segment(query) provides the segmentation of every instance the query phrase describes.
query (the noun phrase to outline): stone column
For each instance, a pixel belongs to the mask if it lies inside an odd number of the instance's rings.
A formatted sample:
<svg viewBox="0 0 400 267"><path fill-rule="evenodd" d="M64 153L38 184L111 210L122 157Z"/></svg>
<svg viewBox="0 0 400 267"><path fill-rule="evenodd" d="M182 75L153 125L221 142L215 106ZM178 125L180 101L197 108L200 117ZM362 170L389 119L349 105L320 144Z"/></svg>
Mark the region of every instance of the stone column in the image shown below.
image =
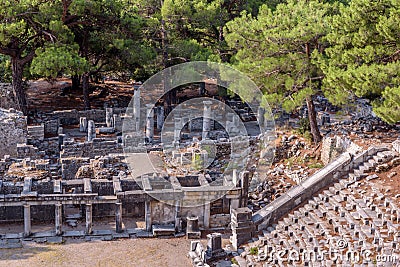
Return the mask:
<svg viewBox="0 0 400 267"><path fill-rule="evenodd" d="M95 137L96 139L96 131L95 124L93 120L89 120L88 125L88 132L87 141L91 142Z"/></svg>
<svg viewBox="0 0 400 267"><path fill-rule="evenodd" d="M121 117L117 114L113 114L113 125L114 131L122 131L122 128L120 127L122 127L121 123L122 121Z"/></svg>
<svg viewBox="0 0 400 267"><path fill-rule="evenodd" d="M59 134L58 137L58 143L60 152L62 150L62 146L64 142L65 136L65 134Z"/></svg>
<svg viewBox="0 0 400 267"><path fill-rule="evenodd" d="M234 127L239 127L239 117L240 116L236 115L232 117L232 122Z"/></svg>
<svg viewBox="0 0 400 267"><path fill-rule="evenodd" d="M26 237L30 236L31 234L31 211L30 206L29 204L25 204L24 207L24 232L23 236Z"/></svg>
<svg viewBox="0 0 400 267"><path fill-rule="evenodd" d="M138 131L140 130L140 90L139 88L135 90L134 95L134 101L133 105L134 105L133 109L135 121L135 130Z"/></svg>
<svg viewBox="0 0 400 267"><path fill-rule="evenodd" d="M113 127L113 108L106 108L106 123L107 127Z"/></svg>
<svg viewBox="0 0 400 267"><path fill-rule="evenodd" d="M152 228L152 224L151 207L151 201L146 201L145 204L145 217L146 231L148 231L150 232Z"/></svg>
<svg viewBox="0 0 400 267"><path fill-rule="evenodd" d="M230 199L230 209L235 209L239 208L240 204L239 206L240 202L239 204L239 199Z"/></svg>
<svg viewBox="0 0 400 267"><path fill-rule="evenodd" d="M179 142L180 138L181 124L181 119L179 117L175 117L174 120L174 143L177 142Z"/></svg>
<svg viewBox="0 0 400 267"><path fill-rule="evenodd" d="M154 112L152 106L154 105L150 104L147 104L149 105L146 105L147 110L146 115L147 113L146 122L146 137L148 142L150 143L153 141L154 133Z"/></svg>
<svg viewBox="0 0 400 267"><path fill-rule="evenodd" d="M204 208L204 217L203 222L204 228L208 229L210 226L209 222L210 220L210 203L206 202L208 203L205 203Z"/></svg>
<svg viewBox="0 0 400 267"><path fill-rule="evenodd" d="M181 227L180 208L181 202L180 200L176 200L175 205L175 228L176 232L181 232L182 228Z"/></svg>
<svg viewBox="0 0 400 267"><path fill-rule="evenodd" d="M232 182L235 187L237 186L238 180L237 169L233 169L232 174Z"/></svg>
<svg viewBox="0 0 400 267"><path fill-rule="evenodd" d="M86 204L86 226L85 233L87 234L91 234L93 230L92 229L92 204Z"/></svg>
<svg viewBox="0 0 400 267"><path fill-rule="evenodd" d="M242 191L241 194L242 197L241 198L242 204L241 202L241 207L246 207L247 205L248 198L249 184L249 172L247 171L245 171L239 174L242 176L240 178Z"/></svg>
<svg viewBox="0 0 400 267"><path fill-rule="evenodd" d="M157 109L157 130L160 131L161 131L163 126L164 120L164 107L160 106L158 106Z"/></svg>
<svg viewBox="0 0 400 267"><path fill-rule="evenodd" d="M203 115L203 123L202 140L203 140L207 139L210 131L211 129L211 106L212 102L210 101L203 101L204 106Z"/></svg>
<svg viewBox="0 0 400 267"><path fill-rule="evenodd" d="M80 117L80 132L86 132L88 127L88 122L86 117Z"/></svg>
<svg viewBox="0 0 400 267"><path fill-rule="evenodd" d="M122 203L116 203L116 208L115 212L116 220L116 232L119 233L123 232L122 225Z"/></svg>
<svg viewBox="0 0 400 267"><path fill-rule="evenodd" d="M60 202L59 204L55 204L55 232L57 236L61 235L62 233L62 205Z"/></svg>
<svg viewBox="0 0 400 267"><path fill-rule="evenodd" d="M199 92L200 96L204 96L206 92L206 84L205 82L201 82L199 85Z"/></svg>
<svg viewBox="0 0 400 267"><path fill-rule="evenodd" d="M263 127L264 125L265 119L264 117L265 113L265 109L261 107L258 107L257 116L258 122L260 127ZM261 129L262 131L262 128Z"/></svg>

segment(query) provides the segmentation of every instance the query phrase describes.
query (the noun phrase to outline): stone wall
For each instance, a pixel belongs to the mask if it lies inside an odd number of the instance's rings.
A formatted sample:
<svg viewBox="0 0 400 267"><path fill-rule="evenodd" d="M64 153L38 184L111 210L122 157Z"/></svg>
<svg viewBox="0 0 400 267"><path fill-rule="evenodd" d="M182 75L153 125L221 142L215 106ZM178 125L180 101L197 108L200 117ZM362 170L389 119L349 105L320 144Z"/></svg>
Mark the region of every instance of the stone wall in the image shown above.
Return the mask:
<svg viewBox="0 0 400 267"><path fill-rule="evenodd" d="M49 119L44 122L44 131L45 135L57 135L58 133L59 123L59 119Z"/></svg>
<svg viewBox="0 0 400 267"><path fill-rule="evenodd" d="M144 217L145 213L145 203L143 202L139 202L127 200L123 199L122 202L123 216L140 217Z"/></svg>
<svg viewBox="0 0 400 267"><path fill-rule="evenodd" d="M340 155L346 151L354 153L358 152L362 149L345 137L343 138L339 136L335 136L333 137L326 137L322 140L321 159L321 160L325 165L331 162Z"/></svg>
<svg viewBox="0 0 400 267"><path fill-rule="evenodd" d="M27 122L26 118L23 114L12 109L8 110L0 109L0 158L4 157L4 155L17 156L17 144L23 143L22 144L26 143L27 139Z"/></svg>
<svg viewBox="0 0 400 267"><path fill-rule="evenodd" d="M122 203L122 210L123 220L127 220L131 219L129 217L135 218L139 218L144 217L145 211L145 206L144 202L135 202L127 200L123 200ZM97 218L108 217L115 217L115 204L111 203L113 204L101 204L93 205L93 217Z"/></svg>
<svg viewBox="0 0 400 267"><path fill-rule="evenodd" d="M109 140L105 139L95 138L92 142L88 142L78 143L71 141L67 141L62 145L61 158L76 157L86 157L93 158L96 156L103 156L114 153L123 153L122 143L120 143L116 140Z"/></svg>
<svg viewBox="0 0 400 267"><path fill-rule="evenodd" d="M23 182L15 182L17 183L11 182L1 182L0 190L0 194L5 194L3 195L10 194L20 194L23 190Z"/></svg>
<svg viewBox="0 0 400 267"><path fill-rule="evenodd" d="M13 109L17 108L17 106L15 102L13 92L12 85L8 83L0 83L0 108L6 109L15 108Z"/></svg>
<svg viewBox="0 0 400 267"><path fill-rule="evenodd" d="M37 140L42 141L44 140L45 130L44 124L39 124L41 125L37 125L27 126L28 138L31 140Z"/></svg>
<svg viewBox="0 0 400 267"><path fill-rule="evenodd" d="M79 158L72 157L68 158L63 158L60 160L61 162L62 178L67 180L74 179L77 172L80 167L84 165L88 165L90 162L89 158Z"/></svg>
<svg viewBox="0 0 400 267"><path fill-rule="evenodd" d="M18 158L37 158L38 156L38 148L32 145L24 144L24 143L22 144L17 144L16 149Z"/></svg>
<svg viewBox="0 0 400 267"><path fill-rule="evenodd" d="M31 142L33 141L28 142L29 144L31 143L36 147L37 147L39 151L44 151L45 154L49 156L59 155L60 150L59 149L59 138L57 137L53 137L49 138L45 138L43 141L39 141Z"/></svg>
<svg viewBox="0 0 400 267"><path fill-rule="evenodd" d="M54 192L54 181L33 181L32 184L31 191L39 192L37 193L39 194L53 194Z"/></svg>
<svg viewBox="0 0 400 267"><path fill-rule="evenodd" d="M91 120L95 121L96 123L100 123L105 122L106 116L106 111L103 109L96 109L80 111L73 109L71 110L66 110L56 111L49 113L44 113L39 115L43 120L43 122L48 121L52 121L55 125L55 122L59 122L63 125L75 125L79 124L80 117L86 117L88 121ZM113 108L113 114L120 115L126 112L126 108Z"/></svg>
<svg viewBox="0 0 400 267"><path fill-rule="evenodd" d="M200 227L204 227L204 210L205 210L204 206L196 206L194 207L182 207L179 212L179 217L180 217L184 220L186 220L187 217L196 216L197 216L199 220L198 223Z"/></svg>
<svg viewBox="0 0 400 267"><path fill-rule="evenodd" d="M135 180L121 180L121 187L122 191L128 191L137 190L141 190L140 184L139 186Z"/></svg>
<svg viewBox="0 0 400 267"><path fill-rule="evenodd" d="M151 210L152 224L162 224L175 223L175 219L176 211L175 213L176 208L175 207L162 202L151 201Z"/></svg>
<svg viewBox="0 0 400 267"><path fill-rule="evenodd" d="M32 205L31 208L31 217L33 222L48 222L54 221L55 211L54 205ZM0 206L0 223L22 222L24 218L23 206ZM144 202L139 203L126 201L123 201L123 220L129 220L129 217L134 218L140 218L144 217ZM97 204L93 206L93 218L115 217L115 204Z"/></svg>
<svg viewBox="0 0 400 267"><path fill-rule="evenodd" d="M14 162L8 157L4 157L4 158L0 160L0 176L3 176L5 172L9 169L10 165Z"/></svg>
<svg viewBox="0 0 400 267"><path fill-rule="evenodd" d="M216 215L211 215L210 218L209 225L210 223L210 228L225 228L230 224L231 220L231 215L229 214L214 214Z"/></svg>
<svg viewBox="0 0 400 267"><path fill-rule="evenodd" d="M33 222L43 222L54 221L55 207L52 205L43 205L39 206L31 206L31 218ZM22 222L24 218L23 206L10 207L4 206L0 206L0 222L6 223L13 222Z"/></svg>
<svg viewBox="0 0 400 267"><path fill-rule="evenodd" d="M113 195L114 193L113 181L107 181L101 180L103 181L97 181L92 179L91 181L92 193L97 193L100 195Z"/></svg>

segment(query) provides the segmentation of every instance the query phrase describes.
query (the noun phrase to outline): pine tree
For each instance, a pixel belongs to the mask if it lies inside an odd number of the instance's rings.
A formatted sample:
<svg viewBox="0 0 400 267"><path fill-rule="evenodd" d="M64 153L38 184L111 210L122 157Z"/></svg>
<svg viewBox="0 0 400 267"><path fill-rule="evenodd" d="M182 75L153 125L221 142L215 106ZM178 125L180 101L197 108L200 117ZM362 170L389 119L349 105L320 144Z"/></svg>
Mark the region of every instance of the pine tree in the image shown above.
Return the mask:
<svg viewBox="0 0 400 267"><path fill-rule="evenodd" d="M143 19L139 16L137 8L131 4L129 0L80 0L70 1L64 0L62 22L74 35L74 40L78 47L78 54L88 62L88 67L82 74L82 84L83 96L86 109L90 109L89 92L89 85L90 77L106 70L115 72L122 71L134 73L137 68L141 68L154 54L142 37L142 31L145 25Z"/></svg>
<svg viewBox="0 0 400 267"><path fill-rule="evenodd" d="M323 87L330 101L336 104L344 104L352 100L356 97L364 97L372 100L373 107L376 114L389 123L394 123L400 120L400 80L398 75L400 71L400 1L394 0L352 0L348 6L342 6L338 15L334 16L330 25L330 33L327 38L332 46L326 50L326 57L319 57L319 63L326 77L323 83Z"/></svg>
<svg viewBox="0 0 400 267"><path fill-rule="evenodd" d="M282 107L287 111L291 111L307 102L307 106L311 130L314 142L318 143L321 139L316 119L316 114L312 96L320 90L320 86L323 75L320 69L313 60L313 55L323 53L326 43L323 39L327 33L328 19L332 13L336 12L338 6L315 0L290 0L285 4L279 4L274 11L266 5L261 7L258 16L254 19L249 13L226 24L226 39L230 47L237 50L233 63L235 67L249 75L257 84L264 93L266 98L270 105Z"/></svg>
<svg viewBox="0 0 400 267"><path fill-rule="evenodd" d="M26 66L30 64L35 55L37 49L44 46L48 42L54 43L57 39L57 33L50 28L51 23L59 18L61 3L58 1L42 1L22 0L18 1L2 0L0 3L0 54L9 56L11 64L13 92L19 109L26 114L27 112L27 104L24 85L23 84L24 70Z"/></svg>

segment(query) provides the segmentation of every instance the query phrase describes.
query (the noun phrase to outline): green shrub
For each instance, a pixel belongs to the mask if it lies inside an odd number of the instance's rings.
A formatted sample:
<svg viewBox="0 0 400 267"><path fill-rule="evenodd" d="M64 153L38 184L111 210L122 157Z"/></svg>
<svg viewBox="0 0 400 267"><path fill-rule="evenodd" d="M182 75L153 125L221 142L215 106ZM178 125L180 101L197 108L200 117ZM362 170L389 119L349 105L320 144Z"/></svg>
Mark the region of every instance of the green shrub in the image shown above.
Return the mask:
<svg viewBox="0 0 400 267"><path fill-rule="evenodd" d="M310 132L311 128L310 127L310 123L308 119L309 118L301 118L299 121L299 130L298 128L299 133L303 135L304 134L307 132Z"/></svg>
<svg viewBox="0 0 400 267"><path fill-rule="evenodd" d="M323 164L318 162L315 162L307 166L310 168L318 168L319 169L324 167L324 165Z"/></svg>
<svg viewBox="0 0 400 267"><path fill-rule="evenodd" d="M257 255L258 253L258 247L253 247L251 248L250 249L249 254L252 255Z"/></svg>

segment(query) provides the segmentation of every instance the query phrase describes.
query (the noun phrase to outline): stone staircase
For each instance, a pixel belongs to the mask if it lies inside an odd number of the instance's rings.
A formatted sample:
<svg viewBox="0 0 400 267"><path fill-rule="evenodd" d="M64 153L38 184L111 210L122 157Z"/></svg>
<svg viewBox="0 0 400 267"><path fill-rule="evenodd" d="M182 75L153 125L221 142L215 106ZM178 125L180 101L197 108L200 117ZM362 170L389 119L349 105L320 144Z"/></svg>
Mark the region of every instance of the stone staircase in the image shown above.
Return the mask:
<svg viewBox="0 0 400 267"><path fill-rule="evenodd" d="M253 238L254 242L248 244L244 253L235 257L240 266L400 266L400 207L399 200L390 198L381 193L369 182L368 177L377 178L369 173L381 165L400 158L398 153L394 151L383 151L374 155L334 185L316 194L307 203L296 209L278 222L260 233L259 238ZM280 252L284 255L279 257L276 252ZM304 254L310 256L303 258Z"/></svg>

